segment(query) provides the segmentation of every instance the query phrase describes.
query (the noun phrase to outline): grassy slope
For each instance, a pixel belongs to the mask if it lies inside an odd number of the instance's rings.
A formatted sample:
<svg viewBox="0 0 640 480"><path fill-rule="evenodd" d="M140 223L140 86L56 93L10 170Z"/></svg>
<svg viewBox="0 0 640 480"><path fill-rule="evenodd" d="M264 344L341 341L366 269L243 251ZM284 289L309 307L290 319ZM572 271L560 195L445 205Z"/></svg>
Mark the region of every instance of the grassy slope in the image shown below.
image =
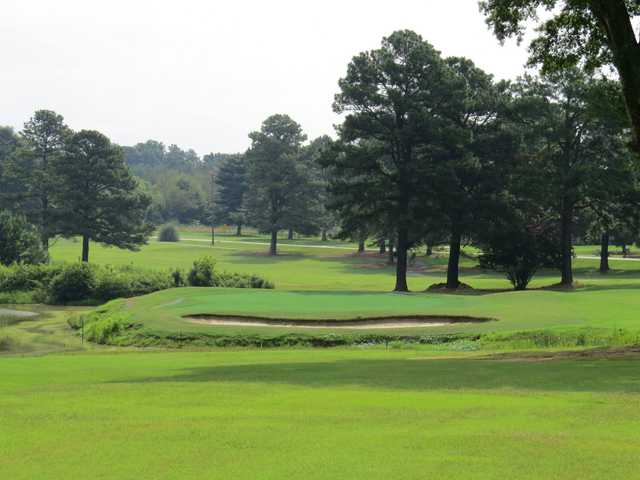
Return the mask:
<svg viewBox="0 0 640 480"><path fill-rule="evenodd" d="M0 477L13 479L88 478L186 479L193 478L333 478L368 479L460 478L479 479L508 478L529 479L552 478L638 478L637 459L640 454L640 420L638 416L640 377L637 360L525 362L472 359L423 359L416 353L339 350L229 351L214 353L160 353L105 355L75 355L1 359L0 364Z"/></svg>
<svg viewBox="0 0 640 480"><path fill-rule="evenodd" d="M130 252L96 246L92 247L92 260L101 263L142 265L151 268L188 268L194 259L207 255L215 256L220 269L258 274L276 282L277 292L186 290L164 292L133 302L131 309L153 331L213 332L228 335L241 333L273 335L300 330L201 326L188 324L178 319L180 315L199 313L222 313L297 318L346 318L406 314L450 314L495 317L501 321L480 325L460 325L428 329L428 333L507 331L527 329L589 327L612 329L616 327L636 331L640 329L634 313L640 305L640 262L612 260L613 272L603 277L597 272L598 260L575 259L576 278L588 288L575 292L536 291L475 296L453 296L422 294L401 297L387 293L393 284L394 269L385 264L385 258L374 255L362 257L352 255L353 244L330 242L326 245L316 240L282 240L281 256L274 258L265 256L265 238L256 236L237 238L218 234L216 247L208 246L206 232L182 232L182 238L194 238L174 244L152 242L139 252ZM416 291L424 290L430 284L445 281L446 258L419 257L409 279L410 288ZM478 271L473 260L462 259L462 279L476 288L509 288L508 282L500 275ZM53 260L72 260L79 250L79 244L61 239L53 249ZM533 282L533 287L557 283L557 272L542 272ZM594 246L577 247L579 255L590 255L598 249ZM299 245L319 245L340 248L307 248ZM402 333L415 333L403 328Z"/></svg>
<svg viewBox="0 0 640 480"><path fill-rule="evenodd" d="M208 313L285 318L316 319L328 318L345 319L370 316L399 315L464 315L496 318L500 321L480 324L465 324L417 329L397 329L395 333L439 333L462 332L466 333L558 328L563 329L588 327L606 329L622 328L636 331L640 329L636 313L640 307L640 297L635 290L588 289L575 292L538 291L532 292L511 292L487 295L468 295L418 294L406 295L357 292L290 292L262 290L182 288L160 292L125 302L124 308L153 332L199 332L231 335L243 332L248 333L277 334L294 331L309 334L309 330L291 328L227 327L192 324L180 319L184 315Z"/></svg>

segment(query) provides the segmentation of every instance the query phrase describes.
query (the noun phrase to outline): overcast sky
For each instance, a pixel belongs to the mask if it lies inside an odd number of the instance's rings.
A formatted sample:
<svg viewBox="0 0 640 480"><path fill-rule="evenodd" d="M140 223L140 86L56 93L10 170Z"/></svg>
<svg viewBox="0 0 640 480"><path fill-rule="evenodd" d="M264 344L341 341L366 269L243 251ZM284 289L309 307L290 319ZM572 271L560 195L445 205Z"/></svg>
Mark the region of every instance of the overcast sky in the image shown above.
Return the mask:
<svg viewBox="0 0 640 480"><path fill-rule="evenodd" d="M328 0L311 2L299 0L148 0L2 0L0 8L0 44L2 48L0 83L0 123L20 129L35 109L52 109L63 115L72 129L97 129L124 146L151 138L193 149L200 153L241 151L249 147L248 132L259 128L264 118L275 113L287 113L300 123L310 137L333 133L337 118L331 107L338 79L344 75L349 60L360 51L378 48L381 38L399 29L414 29L445 55L465 56L498 78L513 78L522 73L527 51L513 42L502 47L486 27L475 0Z"/></svg>

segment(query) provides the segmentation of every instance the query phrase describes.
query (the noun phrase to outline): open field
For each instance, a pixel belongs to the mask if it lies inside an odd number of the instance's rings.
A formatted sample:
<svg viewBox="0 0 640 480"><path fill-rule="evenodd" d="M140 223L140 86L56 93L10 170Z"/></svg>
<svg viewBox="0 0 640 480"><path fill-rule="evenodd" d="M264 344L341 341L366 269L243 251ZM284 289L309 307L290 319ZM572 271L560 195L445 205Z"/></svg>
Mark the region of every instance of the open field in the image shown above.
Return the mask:
<svg viewBox="0 0 640 480"><path fill-rule="evenodd" d="M3 358L0 366L0 477L13 479L52 478L129 478L148 479L229 478L340 478L361 479L468 478L477 479L500 478L538 479L543 478L638 478L637 459L640 454L640 371L637 357L604 360L506 361L468 357L431 359L418 352L393 351L315 350L97 354L17 358Z"/></svg>
<svg viewBox="0 0 640 480"><path fill-rule="evenodd" d="M449 344L366 345L346 348L215 349L175 351L84 344L66 323L66 317L88 309L22 306L41 313L40 317L6 320L0 326L0 433L0 479L95 478L178 479L199 478L338 478L361 479L468 478L472 479L609 478L638 478L637 459L640 455L640 355L637 348L587 350L590 344L566 346L509 341L506 348L495 341L471 346L465 341ZM260 274L276 283L277 290L180 288L112 304L136 318L147 332L272 336L305 332L297 328L216 326L187 323L181 316L200 313L310 319L348 319L369 316L430 314L496 317L496 322L417 328L415 334L509 334L516 332L589 332L610 342L621 329L628 333L619 345L628 345L640 331L640 265L632 261L612 260L613 272L603 277L596 272L597 259L576 260L578 280L585 286L574 291L480 292L462 295L426 293L390 294L394 273L378 255L355 256L339 242L336 249L285 245L279 258L264 257L260 237L242 238L246 243L219 242L213 249L192 231L195 240L171 244L152 243L136 253L92 246L92 261L159 268L188 267L194 258L212 254L222 269ZM445 258L417 258L409 280L417 292L444 278ZM476 288L508 289L505 279L476 269L473 259L464 259L462 279ZM64 240L53 247L54 261L75 260L79 244ZM557 274L544 271L533 284L538 287L555 283ZM596 247L583 247L577 254L590 256Z"/></svg>
<svg viewBox="0 0 640 480"><path fill-rule="evenodd" d="M93 248L93 261L102 263L143 265L149 268L188 268L194 259L208 254L216 258L218 268L260 275L275 282L277 291L178 289L128 301L121 309L142 327L138 332L164 336L174 334L199 334L221 336L249 335L268 338L290 334L309 335L303 329L292 327L229 326L196 324L185 321L182 316L200 314L248 316L282 319L347 319L409 315L448 315L494 318L495 322L407 328L386 330L385 335L418 335L510 333L528 331L584 331L589 335L610 337L620 328L636 336L640 329L636 316L640 302L640 262L611 258L612 272L604 276L597 272L598 259L576 258L576 277L583 287L571 292L539 289L557 282L557 272L541 272L532 282L533 290L524 292L507 291L510 286L501 274L479 270L474 259L468 256L462 260L462 280L477 289L473 294L445 295L437 293L421 293L427 286L445 280L446 252L434 257L416 256L411 267L410 286L417 293L402 295L388 293L393 284L393 267L388 265L386 257L371 251L362 256L354 255L355 245L336 241L325 244L317 239L282 240L281 255L275 258L265 255L265 237L254 235L239 238L219 234L214 248L208 244L208 232L183 230L180 243L162 243L153 241L139 252L124 252L97 246ZM61 240L53 247L54 260L70 260L78 245L71 241ZM583 246L576 249L579 257L593 256L597 246ZM320 336L332 332L330 328L313 333Z"/></svg>
<svg viewBox="0 0 640 480"><path fill-rule="evenodd" d="M133 265L154 269L189 268L195 259L208 255L215 258L220 269L242 273L257 274L275 282L277 290L390 291L394 283L394 267L386 264L386 257L375 254L375 248L369 248L366 255L356 256L356 245L335 241L325 244L316 239L280 240L280 255L275 258L267 256L266 236L237 237L218 235L216 246L210 246L206 232L182 232L183 240L177 243L163 243L152 240L138 252L125 251L91 244L91 262L118 265ZM574 261L576 278L578 282L606 287L640 288L640 262L611 258L612 272L604 276L598 273L599 260L578 258ZM412 291L424 291L428 286L445 280L447 259L445 254L435 257L417 256L410 268L409 286ZM479 289L509 289L510 285L503 275L477 270L475 260L462 257L461 262L461 280ZM53 261L78 261L80 254L80 242L61 239L52 248ZM559 281L558 273L545 271L536 276L531 284L532 288L550 285ZM579 256L593 256L597 250L596 246L577 247L576 251Z"/></svg>

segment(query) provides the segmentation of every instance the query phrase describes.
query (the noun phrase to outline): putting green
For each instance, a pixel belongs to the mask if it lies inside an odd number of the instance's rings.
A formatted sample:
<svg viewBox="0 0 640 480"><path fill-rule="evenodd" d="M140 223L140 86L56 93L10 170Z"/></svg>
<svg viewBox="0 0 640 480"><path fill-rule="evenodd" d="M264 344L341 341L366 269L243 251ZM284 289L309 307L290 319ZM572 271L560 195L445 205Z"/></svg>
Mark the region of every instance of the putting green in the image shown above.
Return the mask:
<svg viewBox="0 0 640 480"><path fill-rule="evenodd" d="M452 316L490 318L498 321L480 323L454 323L436 326L389 329L385 333L403 335L438 334L467 334L549 329L553 330L590 329L611 330L622 328L632 331L640 331L640 324L634 312L640 307L640 298L635 290L586 290L570 292L545 291L509 292L481 295L457 295L426 293L407 294L352 292L297 292L265 290L200 288L182 288L164 291L141 297L111 302L99 310L111 315L124 315L139 325L139 332L160 335L183 333L195 333L211 335L279 335L293 332L303 334L309 331L296 326L216 325L189 322L185 317L199 315L308 320L348 320L387 317L404 317L421 316L444 317ZM332 332L331 327L317 331Z"/></svg>

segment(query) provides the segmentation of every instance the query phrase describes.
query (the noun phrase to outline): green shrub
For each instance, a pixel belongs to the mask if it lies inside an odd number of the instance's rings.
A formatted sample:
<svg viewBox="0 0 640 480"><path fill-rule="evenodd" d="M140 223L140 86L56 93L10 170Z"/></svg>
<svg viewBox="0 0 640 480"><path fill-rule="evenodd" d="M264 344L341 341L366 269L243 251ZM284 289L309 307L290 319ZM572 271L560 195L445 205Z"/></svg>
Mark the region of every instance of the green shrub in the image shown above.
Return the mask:
<svg viewBox="0 0 640 480"><path fill-rule="evenodd" d="M127 330L132 328L135 324L129 314L123 311L124 304L122 300L116 300L107 304L100 308L88 314L73 316L67 320L72 329L79 330L84 324L84 335L87 340L102 344L111 343L118 335Z"/></svg>
<svg viewBox="0 0 640 480"><path fill-rule="evenodd" d="M52 302L65 304L69 302L75 302L83 300L91 299L95 291L97 285L95 268L85 263L69 265L51 280L48 290Z"/></svg>
<svg viewBox="0 0 640 480"><path fill-rule="evenodd" d="M92 264L18 265L8 267L0 267L0 303L49 303L53 304L82 303L101 303L117 298L125 298L143 295L166 289L188 285L215 287L244 288L274 288L271 283L257 276L221 272L215 272L215 261L211 258L207 257L195 262L186 279L184 273L178 269L171 271L154 271L141 269L130 266L104 266Z"/></svg>
<svg viewBox="0 0 640 480"><path fill-rule="evenodd" d="M216 286L215 269L215 260L211 257L206 257L195 260L191 269L188 275L188 281L189 285L199 287L211 287Z"/></svg>
<svg viewBox="0 0 640 480"><path fill-rule="evenodd" d="M173 286L177 288L178 287L182 287L186 285L186 279L185 279L183 271L180 269L175 269L170 272L171 277L173 281Z"/></svg>
<svg viewBox="0 0 640 480"><path fill-rule="evenodd" d="M0 291L21 291L34 290L48 286L53 278L63 271L64 266L60 265L36 264L15 264L9 267L0 267Z"/></svg>
<svg viewBox="0 0 640 480"><path fill-rule="evenodd" d="M222 272L220 273L216 273L215 278L215 286L229 288L250 288L269 289L273 289L274 285L270 282L256 275L249 275L234 273Z"/></svg>
<svg viewBox="0 0 640 480"><path fill-rule="evenodd" d="M38 232L35 226L30 224L23 215L16 215L7 211L0 210L0 264L9 265L16 263L34 264L47 262L48 258L47 252L43 249Z"/></svg>
<svg viewBox="0 0 640 480"><path fill-rule="evenodd" d="M179 235L177 229L172 225L165 225L161 227L159 232L158 239L161 242L179 242Z"/></svg>

